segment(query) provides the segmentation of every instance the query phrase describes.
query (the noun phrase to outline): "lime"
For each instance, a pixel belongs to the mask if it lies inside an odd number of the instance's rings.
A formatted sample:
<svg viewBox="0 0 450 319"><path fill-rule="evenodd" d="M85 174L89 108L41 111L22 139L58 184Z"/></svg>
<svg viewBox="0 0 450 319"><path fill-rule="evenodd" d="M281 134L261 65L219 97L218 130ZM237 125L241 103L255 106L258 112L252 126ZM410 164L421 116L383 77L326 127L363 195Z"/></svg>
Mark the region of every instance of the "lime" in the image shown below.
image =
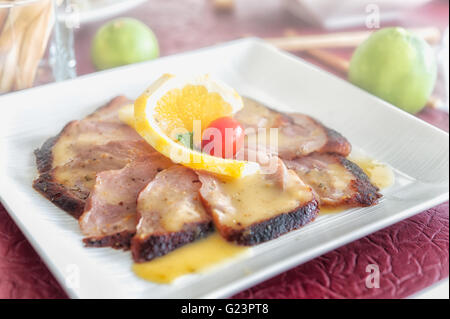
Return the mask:
<svg viewBox="0 0 450 319"><path fill-rule="evenodd" d="M158 42L153 32L143 23L138 20L130 18L120 18L108 22L99 28L96 33L92 42L91 55L93 63L98 70L100 70L153 59L159 57L159 51Z"/></svg>
<svg viewBox="0 0 450 319"><path fill-rule="evenodd" d="M410 113L416 113L424 107L435 85L437 69L435 56L432 49L424 40L402 28L395 27L382 29L374 33L356 49L351 60L349 74L349 80L356 85Z"/></svg>

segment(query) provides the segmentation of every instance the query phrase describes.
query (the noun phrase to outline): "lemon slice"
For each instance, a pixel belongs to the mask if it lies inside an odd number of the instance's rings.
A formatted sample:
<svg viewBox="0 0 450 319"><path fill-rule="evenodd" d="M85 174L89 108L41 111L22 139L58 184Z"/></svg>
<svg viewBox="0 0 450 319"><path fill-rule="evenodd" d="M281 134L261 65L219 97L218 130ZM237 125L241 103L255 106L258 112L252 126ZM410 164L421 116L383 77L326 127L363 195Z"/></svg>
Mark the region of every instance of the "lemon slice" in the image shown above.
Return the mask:
<svg viewBox="0 0 450 319"><path fill-rule="evenodd" d="M201 132L208 126L210 122L220 117L232 115L243 107L242 99L234 90L207 75L195 77L181 77L165 74L153 83L134 103L134 127L141 136L158 151L173 161L194 169L207 171L227 177L237 178L254 173L260 169L258 163L215 157L189 148L177 141L177 135L185 133L194 132L194 140L201 140ZM130 111L123 110L121 116L126 119Z"/></svg>

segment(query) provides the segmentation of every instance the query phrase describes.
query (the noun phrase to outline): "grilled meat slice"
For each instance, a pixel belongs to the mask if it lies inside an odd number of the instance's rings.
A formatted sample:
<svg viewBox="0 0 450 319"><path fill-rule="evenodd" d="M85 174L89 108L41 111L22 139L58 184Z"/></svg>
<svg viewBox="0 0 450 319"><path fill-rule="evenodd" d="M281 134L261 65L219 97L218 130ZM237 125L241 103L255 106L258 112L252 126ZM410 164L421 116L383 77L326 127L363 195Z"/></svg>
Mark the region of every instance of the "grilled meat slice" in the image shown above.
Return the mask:
<svg viewBox="0 0 450 319"><path fill-rule="evenodd" d="M84 119L79 121L73 121L66 125L58 135L47 140L40 149L35 151L37 167L40 175L33 183L33 187L55 204L76 218L82 213L85 201L93 184L95 174L101 171L121 168L136 158L155 152L148 144L144 142L134 130L118 120L118 112L119 108L130 101L123 97L117 97L109 103Z"/></svg>
<svg viewBox="0 0 450 319"><path fill-rule="evenodd" d="M271 109L249 98L244 98L244 108L233 116L244 125L247 134L246 139L246 144L248 148L255 148L254 143L263 143L269 152L278 152L278 156L283 159L292 159L298 156L304 156L314 152L325 153L335 153L347 156L351 150L351 145L342 135L335 131L328 128L313 118L303 114L286 114ZM269 130L265 130L261 133L258 133L258 129L268 129L271 128L278 128L277 149L270 149L270 137Z"/></svg>
<svg viewBox="0 0 450 319"><path fill-rule="evenodd" d="M332 129L325 126L317 120L307 115L294 113L288 115L293 121L295 128L298 129L298 127L305 129L313 122L317 127L321 128L321 134L325 134L326 138L326 141L323 146L315 152L322 153L332 153L339 154L347 157L350 153L352 148L350 142L343 136L338 132ZM286 134L286 129L282 130L282 132L289 136L289 134ZM293 156L286 154L286 159Z"/></svg>
<svg viewBox="0 0 450 319"><path fill-rule="evenodd" d="M322 154L314 153L308 156L302 157L292 160L284 160L287 167L295 171L304 182L312 187L322 207L336 207L340 206L349 207L368 206L376 204L381 195L378 188L371 183L368 177L361 168L354 163L342 156L337 154Z"/></svg>
<svg viewBox="0 0 450 319"><path fill-rule="evenodd" d="M279 159L278 166L275 172L260 173L248 176L235 180L222 180L208 173L198 172L202 185L200 192L203 203L213 218L213 222L220 233L225 239L244 245L255 245L275 238L292 230L297 229L314 219L318 212L318 203L315 199L310 187L305 185L293 171L287 169Z"/></svg>
<svg viewBox="0 0 450 319"><path fill-rule="evenodd" d="M118 96L110 101L108 104L100 108L80 121L70 121L57 136L48 139L41 148L35 151L37 165L39 172L45 172L57 166L63 165L68 162L78 157L77 148L81 145L100 145L105 144L111 141L125 141L141 140L138 134L131 128L125 124L121 123L118 117L118 112L121 107L131 101L122 96Z"/></svg>
<svg viewBox="0 0 450 319"><path fill-rule="evenodd" d="M83 241L88 246L93 246L97 247L110 246L116 248L129 248L130 244L130 240L136 231L136 201L139 193L155 176L160 171L172 165L172 162L158 153L154 153L146 157L132 162L123 168L118 170L109 170L98 173L95 180L95 184L87 200L84 211L79 220L80 227L82 232L86 237Z"/></svg>
<svg viewBox="0 0 450 319"><path fill-rule="evenodd" d="M33 182L33 187L56 205L69 213L77 219L83 211L86 200L95 182L95 178L97 173L108 170L120 169L131 162L140 158L144 158L156 153L145 141L114 141L103 145L85 145L77 147L77 151L78 157L60 166L56 166L48 171L42 172L38 178Z"/></svg>
<svg viewBox="0 0 450 319"><path fill-rule="evenodd" d="M131 247L134 262L144 262L165 254L181 246L203 237L213 230L211 218L204 209L199 196L200 182L194 171L179 165L175 165L161 172L140 192L137 203L138 223L136 235L133 237Z"/></svg>

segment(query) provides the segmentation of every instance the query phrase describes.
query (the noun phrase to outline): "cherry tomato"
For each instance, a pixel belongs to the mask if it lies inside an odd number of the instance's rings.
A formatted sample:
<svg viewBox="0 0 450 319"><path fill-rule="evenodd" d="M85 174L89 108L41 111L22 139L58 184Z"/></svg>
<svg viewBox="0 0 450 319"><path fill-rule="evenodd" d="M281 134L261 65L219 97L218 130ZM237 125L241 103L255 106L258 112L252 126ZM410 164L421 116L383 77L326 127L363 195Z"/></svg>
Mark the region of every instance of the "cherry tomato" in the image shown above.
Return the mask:
<svg viewBox="0 0 450 319"><path fill-rule="evenodd" d="M233 158L236 153L241 149L244 143L244 128L238 121L230 117L223 117L212 121L202 134L202 151L211 155L226 158Z"/></svg>

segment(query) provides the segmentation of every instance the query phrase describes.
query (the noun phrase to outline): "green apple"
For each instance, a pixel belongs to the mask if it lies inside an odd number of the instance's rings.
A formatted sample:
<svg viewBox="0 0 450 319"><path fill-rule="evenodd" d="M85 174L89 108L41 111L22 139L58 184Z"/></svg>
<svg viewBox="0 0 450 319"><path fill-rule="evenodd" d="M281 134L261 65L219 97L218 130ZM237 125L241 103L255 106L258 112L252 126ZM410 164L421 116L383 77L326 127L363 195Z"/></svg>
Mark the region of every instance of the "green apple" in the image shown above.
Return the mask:
<svg viewBox="0 0 450 319"><path fill-rule="evenodd" d="M402 28L396 27L392 28L385 28L373 33L370 37L357 48L353 55L350 63L349 80L356 85L410 113L417 113L424 107L435 85L437 70L436 60L433 50L424 40Z"/></svg>
<svg viewBox="0 0 450 319"><path fill-rule="evenodd" d="M152 30L143 23L138 20L130 18L119 18L106 23L98 29L93 39L91 50L91 56L93 63L98 70L102 70L119 66L149 60L159 57L159 49L158 42Z"/></svg>

